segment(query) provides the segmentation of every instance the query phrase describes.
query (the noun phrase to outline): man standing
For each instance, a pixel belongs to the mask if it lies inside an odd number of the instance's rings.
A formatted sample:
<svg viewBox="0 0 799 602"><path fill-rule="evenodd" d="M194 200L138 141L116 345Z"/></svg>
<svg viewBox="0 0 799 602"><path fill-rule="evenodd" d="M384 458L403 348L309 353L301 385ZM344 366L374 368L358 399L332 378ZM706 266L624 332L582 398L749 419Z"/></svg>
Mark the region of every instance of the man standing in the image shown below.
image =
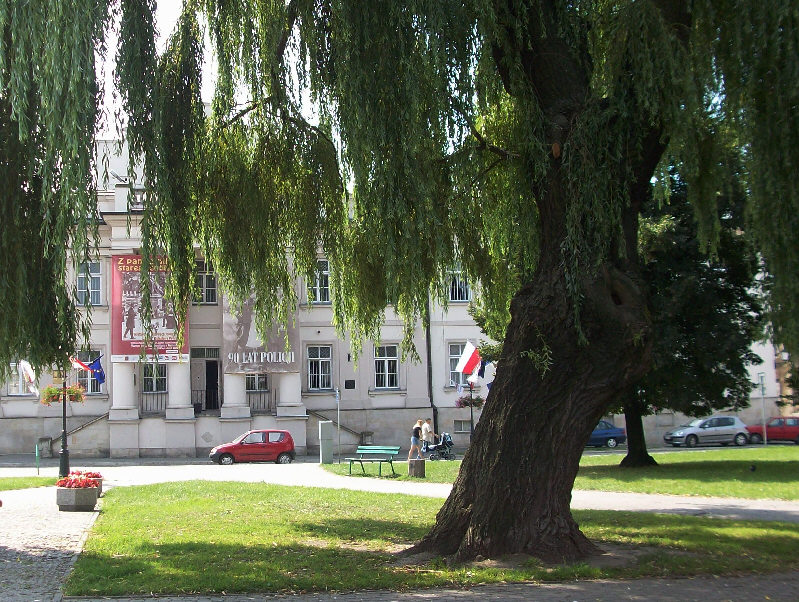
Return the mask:
<svg viewBox="0 0 799 602"><path fill-rule="evenodd" d="M422 452L426 453L429 446L434 444L436 435L433 431L431 423L431 418L427 418L422 426Z"/></svg>

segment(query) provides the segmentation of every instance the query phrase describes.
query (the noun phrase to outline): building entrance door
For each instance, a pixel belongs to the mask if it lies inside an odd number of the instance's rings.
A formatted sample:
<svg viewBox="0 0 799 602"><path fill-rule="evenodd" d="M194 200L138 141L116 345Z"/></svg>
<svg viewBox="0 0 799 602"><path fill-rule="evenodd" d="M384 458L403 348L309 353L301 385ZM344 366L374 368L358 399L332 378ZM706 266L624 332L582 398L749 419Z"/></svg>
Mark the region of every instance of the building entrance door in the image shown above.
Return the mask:
<svg viewBox="0 0 799 602"><path fill-rule="evenodd" d="M217 360L206 360L205 365L205 409L210 410L216 410L220 408L219 391L219 365Z"/></svg>

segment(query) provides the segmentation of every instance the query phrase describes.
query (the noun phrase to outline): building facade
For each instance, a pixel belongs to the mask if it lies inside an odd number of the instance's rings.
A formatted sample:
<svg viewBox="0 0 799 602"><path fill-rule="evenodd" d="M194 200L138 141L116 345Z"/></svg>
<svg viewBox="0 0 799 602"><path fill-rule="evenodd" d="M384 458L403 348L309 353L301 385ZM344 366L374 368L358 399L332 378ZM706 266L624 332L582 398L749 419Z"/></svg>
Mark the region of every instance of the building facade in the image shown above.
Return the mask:
<svg viewBox="0 0 799 602"><path fill-rule="evenodd" d="M106 379L101 385L91 372L72 369L67 383L80 382L86 390L84 403L67 403L69 452L76 456L144 457L149 456L202 456L213 447L253 428L279 428L291 431L298 453L313 453L319 446L318 423L329 419L336 423L342 452L368 442L408 446L412 424L419 418L435 417L438 431L451 433L458 447L467 446L472 422L476 422L481 412L455 404L466 381L454 368L467 340L477 343L482 335L467 311L472 292L459 273L453 271L448 308L432 306L430 330L417 325L414 341L422 362L401 359L402 324L388 307L379 343L365 342L357 362L348 339L339 337L333 327L327 261L320 252L315 282L297 282L299 304L295 324L262 343L255 330L251 304L246 303L236 315L221 292L212 266L198 254L196 277L200 293L189 310L184 347L177 348L175 318L164 298L165 273L151 267L150 287L152 314L150 322L157 347L142 361L140 352L145 336L140 310L140 208L134 203L128 208L128 183L112 169L97 202L101 218L99 256L74 273L78 305L92 305L91 348L78 354L86 364L100 356ZM29 392L20 371L13 365L14 374L0 395L0 453L30 453L38 446L46 453L60 448L62 404L41 405L38 396ZM484 397L493 375L490 369L473 393ZM41 374L37 380L40 388L54 381L51 374Z"/></svg>

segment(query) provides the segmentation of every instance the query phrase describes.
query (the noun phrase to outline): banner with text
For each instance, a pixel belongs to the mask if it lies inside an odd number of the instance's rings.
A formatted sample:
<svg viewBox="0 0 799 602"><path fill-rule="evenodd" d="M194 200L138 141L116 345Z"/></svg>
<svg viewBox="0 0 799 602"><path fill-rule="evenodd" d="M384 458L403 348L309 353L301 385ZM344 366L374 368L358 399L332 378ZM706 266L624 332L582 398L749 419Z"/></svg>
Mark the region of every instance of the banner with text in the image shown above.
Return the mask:
<svg viewBox="0 0 799 602"><path fill-rule="evenodd" d="M111 323L112 339L111 362L134 362L139 360L144 343L145 331L142 315L142 297L141 288L146 276L141 274L142 257L138 255L112 255L112 284ZM156 265L150 265L149 283L152 312L150 321L153 339L151 347L147 349L148 359L164 362L188 361L188 327L185 331L183 346L179 349L177 343L177 320L171 305L164 296L167 276L166 262L163 260Z"/></svg>
<svg viewBox="0 0 799 602"><path fill-rule="evenodd" d="M226 299L223 300L223 361L225 373L286 373L299 371L299 341L297 327L292 324L288 326L288 333L284 327L275 327L266 344L261 341L256 332L254 309L254 299L250 298L243 304L239 316L233 313ZM285 343L287 335L289 342L288 352Z"/></svg>

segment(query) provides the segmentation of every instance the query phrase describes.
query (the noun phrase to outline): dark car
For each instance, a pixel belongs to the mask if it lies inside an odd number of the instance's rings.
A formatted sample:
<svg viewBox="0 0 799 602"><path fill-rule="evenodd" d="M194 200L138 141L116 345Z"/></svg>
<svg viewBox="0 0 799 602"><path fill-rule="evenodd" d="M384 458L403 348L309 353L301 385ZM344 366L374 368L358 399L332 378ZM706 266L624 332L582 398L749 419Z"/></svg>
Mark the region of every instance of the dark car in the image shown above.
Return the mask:
<svg viewBox="0 0 799 602"><path fill-rule="evenodd" d="M618 444L626 442L626 433L625 429L615 426L609 422L601 419L590 436L587 446L601 447L606 446L610 448L615 448Z"/></svg>
<svg viewBox="0 0 799 602"><path fill-rule="evenodd" d="M251 462L274 461L280 464L289 464L295 459L295 450L292 435L286 430L250 430L238 437L234 441L217 446L212 449L209 455L210 460L217 463L227 465L240 462Z"/></svg>
<svg viewBox="0 0 799 602"><path fill-rule="evenodd" d="M784 417L775 417L770 419L766 424L766 435L768 441L792 441L799 445L799 417L793 416L788 416ZM754 425L745 427L749 433L750 442L754 444L763 443L763 425Z"/></svg>

